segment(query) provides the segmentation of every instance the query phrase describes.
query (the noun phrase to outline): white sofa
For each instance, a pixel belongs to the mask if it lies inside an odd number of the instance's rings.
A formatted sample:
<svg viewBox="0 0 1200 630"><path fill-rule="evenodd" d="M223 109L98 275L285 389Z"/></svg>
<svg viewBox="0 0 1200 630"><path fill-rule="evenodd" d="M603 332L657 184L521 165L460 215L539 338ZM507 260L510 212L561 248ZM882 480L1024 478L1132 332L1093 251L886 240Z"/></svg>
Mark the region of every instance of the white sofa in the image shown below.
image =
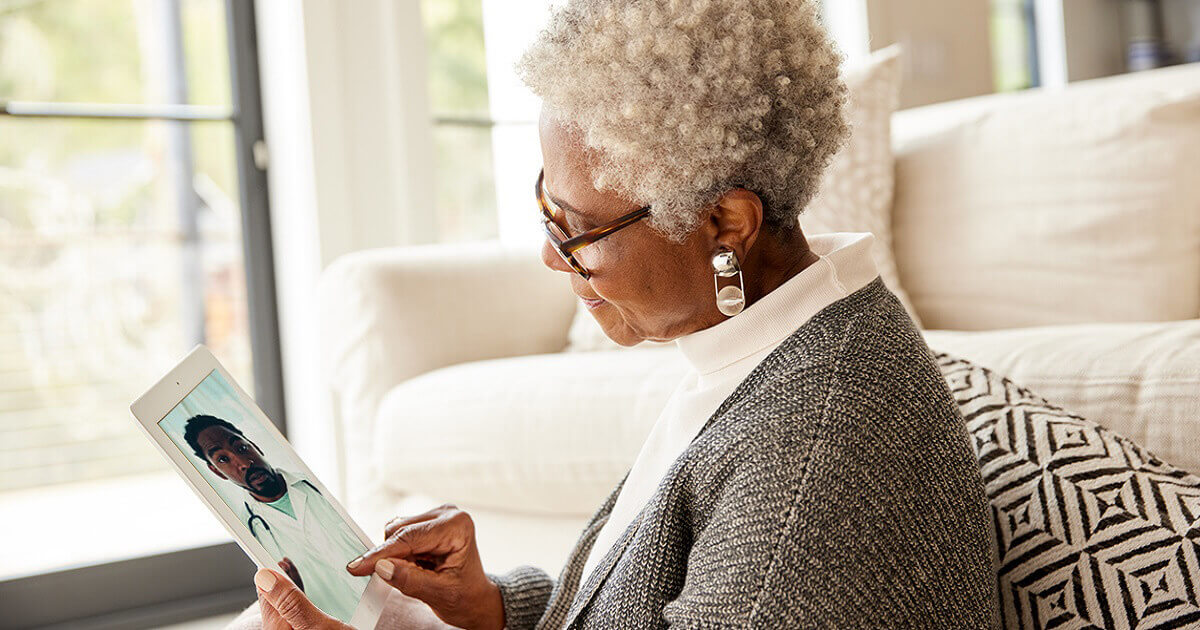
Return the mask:
<svg viewBox="0 0 1200 630"><path fill-rule="evenodd" d="M920 315L930 346L992 367L1050 400L1132 438L1179 467L1200 469L1200 165L1200 67L1185 67L1075 85L1064 91L986 97L898 113L894 118L896 192L892 221L899 276ZM496 246L433 246L358 253L333 263L322 280L322 349L334 400L345 501L364 527L376 533L388 517L452 501L474 514L486 568L495 572L528 562L556 573L586 519L628 467L684 367L671 346L595 352L564 352L576 306L565 277L542 268L536 251L509 251Z"/></svg>

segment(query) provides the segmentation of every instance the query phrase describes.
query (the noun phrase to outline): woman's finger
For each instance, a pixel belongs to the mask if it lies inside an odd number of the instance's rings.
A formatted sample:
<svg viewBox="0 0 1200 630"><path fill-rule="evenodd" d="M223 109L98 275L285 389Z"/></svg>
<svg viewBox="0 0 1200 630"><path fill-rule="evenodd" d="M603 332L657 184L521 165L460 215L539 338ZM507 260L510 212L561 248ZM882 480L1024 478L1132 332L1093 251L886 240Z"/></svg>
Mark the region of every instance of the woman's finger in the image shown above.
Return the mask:
<svg viewBox="0 0 1200 630"><path fill-rule="evenodd" d="M431 510L418 515L403 517L397 517L388 522L385 526L385 538L390 538L396 531L405 526L435 519L441 514L438 510Z"/></svg>
<svg viewBox="0 0 1200 630"><path fill-rule="evenodd" d="M354 575L368 575L374 571L376 562L384 558L388 558L413 561L419 556L449 556L464 549L465 543L454 527L447 527L448 521L443 516L435 519L404 526L395 531L385 542L347 564L347 570Z"/></svg>
<svg viewBox="0 0 1200 630"><path fill-rule="evenodd" d="M447 590L447 585L443 584L439 577L438 573L422 568L414 563L399 559L389 558L379 559L376 565L375 572L379 577L405 595L427 602L432 601L436 602L439 598L444 597Z"/></svg>
<svg viewBox="0 0 1200 630"><path fill-rule="evenodd" d="M263 611L264 628L271 630L314 630L335 627L336 622L321 611L292 583L270 569L259 569L254 577Z"/></svg>

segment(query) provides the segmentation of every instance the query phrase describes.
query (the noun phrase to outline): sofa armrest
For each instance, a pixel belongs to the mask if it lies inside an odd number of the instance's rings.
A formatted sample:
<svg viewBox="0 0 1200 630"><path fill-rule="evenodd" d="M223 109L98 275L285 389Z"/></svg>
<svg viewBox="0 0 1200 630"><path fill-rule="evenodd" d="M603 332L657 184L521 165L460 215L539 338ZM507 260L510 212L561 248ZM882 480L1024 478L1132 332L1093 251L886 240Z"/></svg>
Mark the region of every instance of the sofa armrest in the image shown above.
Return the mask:
<svg viewBox="0 0 1200 630"><path fill-rule="evenodd" d="M364 251L339 258L324 271L319 282L321 349L324 376L333 396L337 465L348 503L353 506L364 493L373 493L378 479L369 456L378 404L387 391L409 378L440 367L477 360L564 350L576 303L565 279L543 267L535 250L510 250L495 244L425 246Z"/></svg>

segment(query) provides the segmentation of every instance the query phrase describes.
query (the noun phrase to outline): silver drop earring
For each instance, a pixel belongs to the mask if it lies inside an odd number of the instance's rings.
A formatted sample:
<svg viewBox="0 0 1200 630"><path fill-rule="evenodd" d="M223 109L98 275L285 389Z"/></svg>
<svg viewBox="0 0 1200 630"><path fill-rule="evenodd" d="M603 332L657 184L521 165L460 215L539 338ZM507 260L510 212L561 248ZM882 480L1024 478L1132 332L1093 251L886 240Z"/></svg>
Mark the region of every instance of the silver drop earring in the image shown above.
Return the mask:
<svg viewBox="0 0 1200 630"><path fill-rule="evenodd" d="M739 262L734 252L724 247L714 255L711 261L714 273L714 287L718 310L723 314L729 317L739 314L745 307L744 283ZM737 285L731 284L722 288L720 287L718 277L731 278L735 276L739 279Z"/></svg>

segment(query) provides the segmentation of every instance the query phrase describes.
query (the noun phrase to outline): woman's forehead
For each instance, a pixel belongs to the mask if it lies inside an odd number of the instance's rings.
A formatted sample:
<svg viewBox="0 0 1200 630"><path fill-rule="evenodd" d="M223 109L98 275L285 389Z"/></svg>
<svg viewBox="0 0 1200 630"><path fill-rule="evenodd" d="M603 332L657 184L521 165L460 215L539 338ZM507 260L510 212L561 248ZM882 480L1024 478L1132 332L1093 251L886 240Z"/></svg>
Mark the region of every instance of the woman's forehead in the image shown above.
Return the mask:
<svg viewBox="0 0 1200 630"><path fill-rule="evenodd" d="M543 156L543 186L547 194L560 205L569 210L574 210L583 215L597 215L611 208L619 209L631 205L614 191L600 191L595 188L593 170L598 157L595 151L586 148L579 129L544 114L539 126Z"/></svg>
<svg viewBox="0 0 1200 630"><path fill-rule="evenodd" d="M577 127L565 124L559 119L543 115L539 130L547 178L553 181L567 177L591 176L591 151L587 150L582 134Z"/></svg>

